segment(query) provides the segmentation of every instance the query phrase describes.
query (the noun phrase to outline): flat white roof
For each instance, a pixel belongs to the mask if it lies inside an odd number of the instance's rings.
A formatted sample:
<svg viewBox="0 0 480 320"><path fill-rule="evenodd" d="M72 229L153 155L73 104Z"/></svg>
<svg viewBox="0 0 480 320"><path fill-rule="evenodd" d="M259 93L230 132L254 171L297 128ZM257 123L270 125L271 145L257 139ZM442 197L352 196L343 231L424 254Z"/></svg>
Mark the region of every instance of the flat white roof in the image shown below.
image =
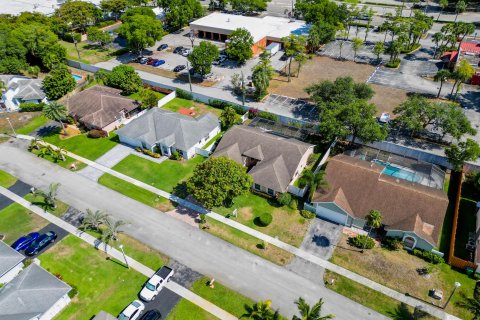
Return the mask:
<svg viewBox="0 0 480 320"><path fill-rule="evenodd" d="M67 0L4 0L0 0L0 14L5 14L18 15L23 12L38 12L47 15L52 15L57 8ZM101 0L90 0L86 2L90 2L98 6Z"/></svg>
<svg viewBox="0 0 480 320"><path fill-rule="evenodd" d="M267 37L273 40L278 40L291 34L307 34L309 27L304 21L298 20L291 20L286 18L267 16L262 18L228 14L217 12L211 14L194 21L190 23L191 29L200 30L206 30L219 33L228 34L234 30L240 28L245 28L250 32L255 42Z"/></svg>

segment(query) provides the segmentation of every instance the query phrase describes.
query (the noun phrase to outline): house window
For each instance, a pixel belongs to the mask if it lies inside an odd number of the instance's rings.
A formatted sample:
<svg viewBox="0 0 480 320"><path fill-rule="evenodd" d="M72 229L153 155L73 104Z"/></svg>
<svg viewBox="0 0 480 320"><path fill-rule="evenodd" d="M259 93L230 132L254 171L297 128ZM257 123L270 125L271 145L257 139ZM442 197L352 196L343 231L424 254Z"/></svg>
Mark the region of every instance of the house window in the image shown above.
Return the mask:
<svg viewBox="0 0 480 320"><path fill-rule="evenodd" d="M268 187L267 193L270 195L274 196L275 195L275 191L269 188Z"/></svg>
<svg viewBox="0 0 480 320"><path fill-rule="evenodd" d="M261 186L260 185L255 183L254 185L254 189L257 190L261 190Z"/></svg>

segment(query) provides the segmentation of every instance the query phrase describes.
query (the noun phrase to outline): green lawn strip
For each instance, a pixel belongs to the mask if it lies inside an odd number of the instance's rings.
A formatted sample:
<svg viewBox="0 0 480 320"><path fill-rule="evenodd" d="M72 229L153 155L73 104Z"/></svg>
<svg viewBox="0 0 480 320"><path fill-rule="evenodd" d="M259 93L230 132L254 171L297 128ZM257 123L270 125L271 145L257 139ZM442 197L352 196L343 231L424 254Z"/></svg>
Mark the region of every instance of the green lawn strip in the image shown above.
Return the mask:
<svg viewBox="0 0 480 320"><path fill-rule="evenodd" d="M182 108L188 108L186 109L193 107L194 103L194 101L180 98L175 98L173 99L164 105L163 104L162 108L176 112L177 112Z"/></svg>
<svg viewBox="0 0 480 320"><path fill-rule="evenodd" d="M143 100L141 96L140 92L136 92L128 96L127 97L133 100L134 100L138 101L143 102ZM159 100L166 96L165 95L165 94L159 92L155 92L154 90L154 92L157 96Z"/></svg>
<svg viewBox="0 0 480 320"><path fill-rule="evenodd" d="M175 208L171 201L158 195L112 175L105 173L99 178L98 183L99 183L107 187L124 195L147 205L162 211L169 211Z"/></svg>
<svg viewBox="0 0 480 320"><path fill-rule="evenodd" d="M58 217L62 216L68 209L70 206L67 204L61 201L57 200L56 203L56 208L52 208L44 206L43 200L41 197L37 197L33 196L34 195L30 193L24 196L25 201L26 200L37 206Z"/></svg>
<svg viewBox="0 0 480 320"><path fill-rule="evenodd" d="M147 278L133 269L126 269L120 262L106 259L106 255L101 251L73 236L69 235L38 257L43 268L54 274L60 276L63 281L77 288L78 294L62 312L58 315L56 319L90 319L100 311L103 310L116 316L133 300L137 298L138 293Z"/></svg>
<svg viewBox="0 0 480 320"><path fill-rule="evenodd" d="M456 195L458 191L458 179L460 178L458 174L452 172L451 176L449 178L447 191L449 202L444 220L442 226L439 239L439 250L445 254L445 256L448 256L450 249L450 241L451 237L453 220L455 205L455 201Z"/></svg>
<svg viewBox="0 0 480 320"><path fill-rule="evenodd" d="M0 186L5 187L3 188L8 188L13 185L17 181L16 177L15 177L4 171L0 170Z"/></svg>
<svg viewBox="0 0 480 320"><path fill-rule="evenodd" d="M334 284L327 285L328 288L352 300L376 311L381 314L394 319L413 319L413 308L383 294L358 283L345 277L326 269L324 277L325 281L329 283L331 279L334 279ZM437 318L430 316L421 319L432 320Z"/></svg>
<svg viewBox="0 0 480 320"><path fill-rule="evenodd" d="M78 61L89 64L94 64L100 62L107 61L113 58L126 52L126 49L115 50L110 48L103 49L96 46L91 45L86 42L77 43L77 47L80 53L80 59L78 58L78 54L74 44L69 42L63 41L59 41L61 45L67 49L67 59Z"/></svg>
<svg viewBox="0 0 480 320"><path fill-rule="evenodd" d="M98 158L104 154L117 145L118 137L115 133L109 137L95 139L93 138L88 138L86 134L82 134L75 136L62 139L58 133L51 133L53 134L41 138L44 140L44 141L65 149L73 153L86 158L90 160L94 160Z"/></svg>
<svg viewBox="0 0 480 320"><path fill-rule="evenodd" d="M213 211L223 215L231 214L237 208L237 217L233 219L251 228L274 237L276 237L285 242L298 247L302 243L305 233L308 228L308 221L301 217L298 210L292 209L286 206L280 206L275 199L249 192L247 194L237 197L233 200L233 204L230 208L220 207L213 208ZM272 222L268 227L258 226L255 222L257 217L267 212L273 216Z"/></svg>
<svg viewBox="0 0 480 320"><path fill-rule="evenodd" d="M27 135L35 131L39 128L44 125L50 120L43 116L39 116L30 121L29 123L22 127L16 130L17 133Z"/></svg>
<svg viewBox="0 0 480 320"><path fill-rule="evenodd" d="M158 269L164 265L168 264L169 258L148 246L137 240L123 233L118 236L119 241L110 243L111 246L119 249L118 245L123 244L125 254L137 261L154 270ZM101 232L96 231L92 230L85 231L98 239L101 239ZM104 247L100 246L99 249L104 251Z"/></svg>
<svg viewBox="0 0 480 320"><path fill-rule="evenodd" d="M206 219L208 228L202 229L238 247L250 252L274 263L280 265L285 265L293 259L294 255L273 245L268 245L266 249L261 249L260 246L262 241L235 228L229 226L223 223L213 219L207 216Z"/></svg>
<svg viewBox="0 0 480 320"><path fill-rule="evenodd" d="M214 316L196 305L185 299L181 299L175 307L169 314L165 320L212 320L219 319Z"/></svg>
<svg viewBox="0 0 480 320"><path fill-rule="evenodd" d="M49 222L17 203L13 203L0 211L0 234L6 235L4 241L8 244L12 243L21 236L40 229L49 224Z"/></svg>
<svg viewBox="0 0 480 320"><path fill-rule="evenodd" d="M43 159L47 160L60 166L67 169L70 169L71 165L75 163L76 169L77 171L86 167L87 167L87 164L72 158L68 156L65 156L65 161L59 160L55 158L50 155L45 155L44 157L43 155ZM34 149L30 152L38 156L39 152L39 150Z"/></svg>
<svg viewBox="0 0 480 320"><path fill-rule="evenodd" d="M226 311L239 318L245 313L245 305L252 306L255 302L248 298L228 288L217 282L214 283L214 288L210 288L208 285L209 279L205 276L193 283L193 284L190 290L205 299L221 308Z"/></svg>
<svg viewBox="0 0 480 320"><path fill-rule="evenodd" d="M205 149L214 143L222 137L224 133L224 131L222 131L220 132L209 141L203 148L204 149Z"/></svg>
<svg viewBox="0 0 480 320"><path fill-rule="evenodd" d="M134 155L130 155L113 167L113 169L126 175L165 191L172 192L178 183L185 180L191 176L196 165L201 163L206 160L201 156L195 156L193 159L178 161L168 159L159 164L155 162Z"/></svg>

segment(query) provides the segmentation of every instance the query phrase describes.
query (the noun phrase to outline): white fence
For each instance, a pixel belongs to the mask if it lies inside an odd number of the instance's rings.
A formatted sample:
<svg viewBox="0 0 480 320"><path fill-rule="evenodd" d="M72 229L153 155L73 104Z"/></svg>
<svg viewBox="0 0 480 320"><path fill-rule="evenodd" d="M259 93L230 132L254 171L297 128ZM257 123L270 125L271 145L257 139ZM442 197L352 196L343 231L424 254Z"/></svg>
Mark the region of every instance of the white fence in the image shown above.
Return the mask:
<svg viewBox="0 0 480 320"><path fill-rule="evenodd" d="M210 156L210 151L208 150L203 149L199 148L196 148L195 150L196 154L203 156L207 158Z"/></svg>
<svg viewBox="0 0 480 320"><path fill-rule="evenodd" d="M166 104L171 101L175 98L176 98L176 93L177 92L173 91L158 101L158 107L160 108Z"/></svg>
<svg viewBox="0 0 480 320"><path fill-rule="evenodd" d="M292 185L289 185L287 189L288 192L295 195L299 197L303 197L305 194L307 190L307 187L301 189Z"/></svg>
<svg viewBox="0 0 480 320"><path fill-rule="evenodd" d="M335 139L330 146L323 156L321 160L317 166L317 167L314 171L314 173L318 173L323 165L325 164L328 159L328 158L330 155L331 151L335 146L337 142L337 139Z"/></svg>
<svg viewBox="0 0 480 320"><path fill-rule="evenodd" d="M310 211L314 213L316 213L316 210L314 206L310 204L305 202L304 205L304 209Z"/></svg>

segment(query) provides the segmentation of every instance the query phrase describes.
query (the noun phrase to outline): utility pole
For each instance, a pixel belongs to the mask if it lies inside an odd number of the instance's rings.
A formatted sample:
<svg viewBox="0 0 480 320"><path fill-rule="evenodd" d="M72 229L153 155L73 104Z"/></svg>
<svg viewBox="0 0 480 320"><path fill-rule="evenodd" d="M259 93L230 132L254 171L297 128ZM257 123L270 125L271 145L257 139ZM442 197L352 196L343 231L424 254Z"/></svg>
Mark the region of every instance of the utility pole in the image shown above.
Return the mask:
<svg viewBox="0 0 480 320"><path fill-rule="evenodd" d="M193 93L191 79L190 69L188 61L188 58L187 60L187 70L188 78L189 82L190 92Z"/></svg>
<svg viewBox="0 0 480 320"><path fill-rule="evenodd" d="M461 285L459 282L455 282L455 286L453 290L448 299L443 307L443 309L445 309L453 296L455 292Z"/></svg>
<svg viewBox="0 0 480 320"><path fill-rule="evenodd" d="M242 106L245 106L245 84L243 70L241 72L241 79L242 95Z"/></svg>
<svg viewBox="0 0 480 320"><path fill-rule="evenodd" d="M129 265L124 251L123 249L123 245L121 243L119 246L120 250L121 249L125 262L127 268L129 269Z"/></svg>
<svg viewBox="0 0 480 320"><path fill-rule="evenodd" d="M81 60L80 53L77 46L77 42L74 36L74 34L72 30L71 35L72 39L76 50L77 52L78 59Z"/></svg>
<svg viewBox="0 0 480 320"><path fill-rule="evenodd" d="M195 31L193 30L190 31L188 36L191 42L192 49L193 51L194 46L194 42L197 36Z"/></svg>
<svg viewBox="0 0 480 320"><path fill-rule="evenodd" d="M13 132L15 138L17 135L13 127L12 123L11 123L9 118L7 117L6 119L8 122Z"/></svg>

